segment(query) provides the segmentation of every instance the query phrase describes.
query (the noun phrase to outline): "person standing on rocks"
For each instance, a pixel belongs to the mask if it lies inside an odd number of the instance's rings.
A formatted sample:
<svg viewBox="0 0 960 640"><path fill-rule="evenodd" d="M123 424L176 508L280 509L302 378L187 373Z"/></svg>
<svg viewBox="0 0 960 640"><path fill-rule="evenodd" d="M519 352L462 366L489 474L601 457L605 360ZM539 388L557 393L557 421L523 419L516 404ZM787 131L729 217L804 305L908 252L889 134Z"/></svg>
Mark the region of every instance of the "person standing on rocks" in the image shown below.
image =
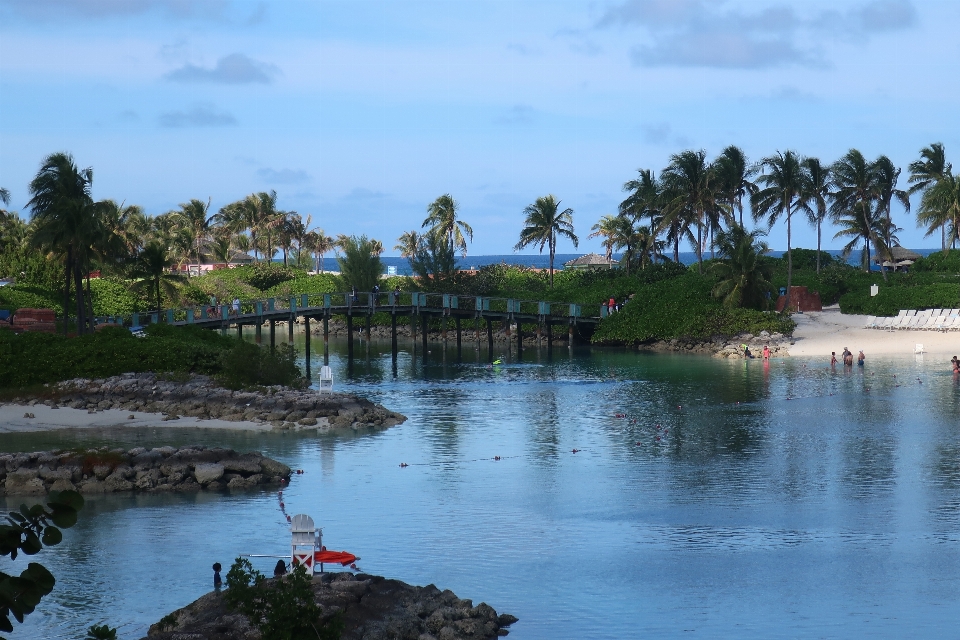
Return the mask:
<svg viewBox="0 0 960 640"><path fill-rule="evenodd" d="M281 558L277 563L274 570L274 577L277 578L283 577L287 573L286 564Z"/></svg>
<svg viewBox="0 0 960 640"><path fill-rule="evenodd" d="M213 564L214 578L213 577L214 588L216 591L220 591L222 584L222 579L220 573L222 568L221 564L218 562Z"/></svg>

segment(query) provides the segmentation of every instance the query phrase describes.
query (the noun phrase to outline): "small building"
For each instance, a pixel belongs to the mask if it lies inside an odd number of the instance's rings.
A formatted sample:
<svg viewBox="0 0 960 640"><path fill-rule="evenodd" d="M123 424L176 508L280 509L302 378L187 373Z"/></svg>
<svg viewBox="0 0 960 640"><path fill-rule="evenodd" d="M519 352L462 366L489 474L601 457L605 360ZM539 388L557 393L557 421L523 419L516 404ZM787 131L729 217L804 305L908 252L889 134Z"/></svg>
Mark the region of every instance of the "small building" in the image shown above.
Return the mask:
<svg viewBox="0 0 960 640"><path fill-rule="evenodd" d="M200 252L201 263L198 265L193 261L194 255L186 256L189 261L177 267L179 271L188 273L192 275L199 275L210 271L242 265L252 264L255 258L247 253L233 249L231 249L229 263L216 262L208 244L201 245L201 254Z"/></svg>
<svg viewBox="0 0 960 640"><path fill-rule="evenodd" d="M899 246L895 246L890 249L892 260L883 259L878 253L873 256L873 262L886 268L896 270L905 268L913 264L921 255L917 253Z"/></svg>
<svg viewBox="0 0 960 640"><path fill-rule="evenodd" d="M595 253L590 253L564 263L564 268L574 270L598 270L611 269L615 267L619 264L617 260L607 258Z"/></svg>

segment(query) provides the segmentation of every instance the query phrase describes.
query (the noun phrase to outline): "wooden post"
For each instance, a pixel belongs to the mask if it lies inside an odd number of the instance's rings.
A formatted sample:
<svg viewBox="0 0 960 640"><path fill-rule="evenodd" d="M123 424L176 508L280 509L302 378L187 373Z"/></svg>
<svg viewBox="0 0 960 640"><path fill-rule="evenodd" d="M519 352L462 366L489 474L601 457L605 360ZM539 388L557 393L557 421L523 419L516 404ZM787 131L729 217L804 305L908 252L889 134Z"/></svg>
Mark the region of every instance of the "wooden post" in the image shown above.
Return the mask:
<svg viewBox="0 0 960 640"><path fill-rule="evenodd" d="M425 359L427 354L428 332L428 316L425 312L421 316L422 320L421 325L421 337L422 341L423 353Z"/></svg>
<svg viewBox="0 0 960 640"><path fill-rule="evenodd" d="M306 376L309 380L311 376L311 351L310 347L311 343L310 324L310 317L305 316L304 320L305 324L305 360Z"/></svg>
<svg viewBox="0 0 960 640"><path fill-rule="evenodd" d="M572 348L574 344L574 323L572 320L569 325L568 334L568 348Z"/></svg>
<svg viewBox="0 0 960 640"><path fill-rule="evenodd" d="M397 322L396 313L395 309L391 315L391 346L392 354L394 361L397 357L398 350L397 335Z"/></svg>
<svg viewBox="0 0 960 640"><path fill-rule="evenodd" d="M493 361L493 340L492 319L488 317L486 318L487 328L488 354L488 361L491 362Z"/></svg>
<svg viewBox="0 0 960 640"><path fill-rule="evenodd" d="M553 338L552 331L552 324L548 321L546 326L547 336L547 344L548 352L552 351L552 342Z"/></svg>
<svg viewBox="0 0 960 640"><path fill-rule="evenodd" d="M348 336L348 360L352 361L353 357L353 321L352 314L349 309L346 317Z"/></svg>
<svg viewBox="0 0 960 640"><path fill-rule="evenodd" d="M365 338L368 346L371 338L371 320L372 314L368 311L366 315Z"/></svg>
<svg viewBox="0 0 960 640"><path fill-rule="evenodd" d="M445 349L447 341L447 318L445 312L441 317L441 340Z"/></svg>
<svg viewBox="0 0 960 640"><path fill-rule="evenodd" d="M458 363L462 361L461 319L458 315L455 320L456 328L457 359Z"/></svg>
<svg viewBox="0 0 960 640"><path fill-rule="evenodd" d="M323 318L323 341L324 363L325 365L329 365L329 328L328 324L329 320L329 314L325 311ZM306 327L309 334L309 322Z"/></svg>
<svg viewBox="0 0 960 640"><path fill-rule="evenodd" d="M523 344L522 323L519 318L517 321L517 356L519 362L522 358Z"/></svg>
<svg viewBox="0 0 960 640"><path fill-rule="evenodd" d="M237 337L241 339L242 339L242 324L238 322L237 325Z"/></svg>
<svg viewBox="0 0 960 640"><path fill-rule="evenodd" d="M294 339L294 326L296 318L295 314L292 311L288 322L288 342L292 344Z"/></svg>
<svg viewBox="0 0 960 640"><path fill-rule="evenodd" d="M270 329L269 334L270 332L270 345L271 351L275 351L276 331L276 321L271 318L269 327Z"/></svg>
<svg viewBox="0 0 960 640"><path fill-rule="evenodd" d="M257 322L255 324L255 340L258 345L260 345L262 341L262 320L258 318Z"/></svg>

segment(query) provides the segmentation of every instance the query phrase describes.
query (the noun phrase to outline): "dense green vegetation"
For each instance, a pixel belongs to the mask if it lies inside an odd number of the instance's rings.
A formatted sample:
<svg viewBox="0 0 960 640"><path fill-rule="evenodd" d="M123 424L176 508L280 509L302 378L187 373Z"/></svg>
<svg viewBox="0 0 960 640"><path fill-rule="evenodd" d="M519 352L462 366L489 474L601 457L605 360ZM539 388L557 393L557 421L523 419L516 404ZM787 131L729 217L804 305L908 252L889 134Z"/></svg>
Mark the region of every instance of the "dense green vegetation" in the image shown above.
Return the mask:
<svg viewBox="0 0 960 640"><path fill-rule="evenodd" d="M15 334L6 330L0 330L0 388L20 388L75 378L91 378L111 376L127 372L174 372L207 374L220 377L226 384L234 387L277 384L298 384L300 377L291 352L282 348L273 352L219 333L194 327L173 327L160 324L147 327L145 337L135 337L126 329L108 327L96 333L72 338L40 333Z"/></svg>

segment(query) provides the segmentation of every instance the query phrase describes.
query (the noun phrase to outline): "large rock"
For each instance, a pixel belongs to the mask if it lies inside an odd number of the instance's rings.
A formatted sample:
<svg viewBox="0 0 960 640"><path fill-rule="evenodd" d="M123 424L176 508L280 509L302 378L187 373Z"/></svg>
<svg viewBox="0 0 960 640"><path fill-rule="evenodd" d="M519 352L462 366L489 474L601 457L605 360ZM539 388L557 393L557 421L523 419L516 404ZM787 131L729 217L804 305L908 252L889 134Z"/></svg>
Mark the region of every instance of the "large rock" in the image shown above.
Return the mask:
<svg viewBox="0 0 960 640"><path fill-rule="evenodd" d="M43 480L39 477L36 469L21 469L7 473L5 484L6 495L40 495L46 493L45 486Z"/></svg>
<svg viewBox="0 0 960 640"><path fill-rule="evenodd" d="M193 474L197 482L201 485L205 485L218 480L224 475L224 465L217 463L200 463L195 466Z"/></svg>

